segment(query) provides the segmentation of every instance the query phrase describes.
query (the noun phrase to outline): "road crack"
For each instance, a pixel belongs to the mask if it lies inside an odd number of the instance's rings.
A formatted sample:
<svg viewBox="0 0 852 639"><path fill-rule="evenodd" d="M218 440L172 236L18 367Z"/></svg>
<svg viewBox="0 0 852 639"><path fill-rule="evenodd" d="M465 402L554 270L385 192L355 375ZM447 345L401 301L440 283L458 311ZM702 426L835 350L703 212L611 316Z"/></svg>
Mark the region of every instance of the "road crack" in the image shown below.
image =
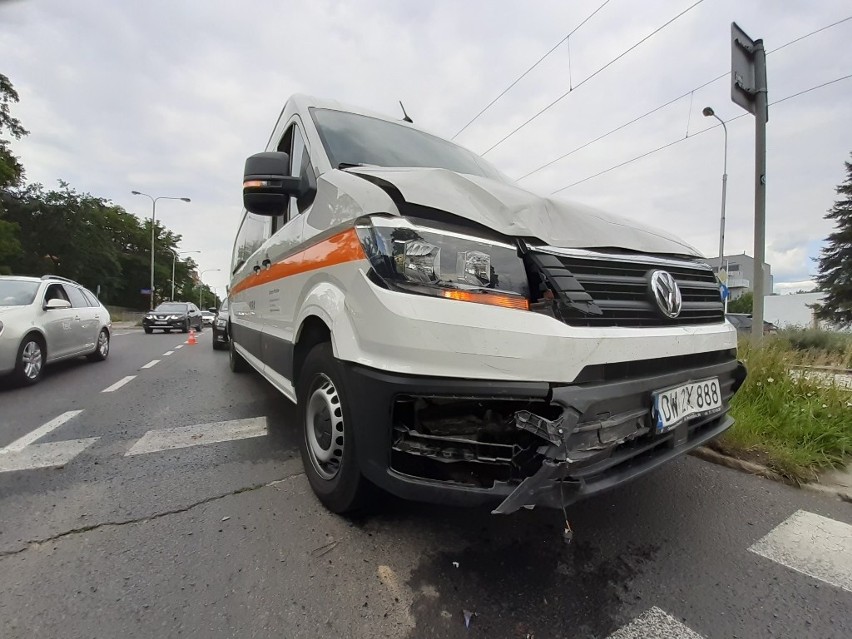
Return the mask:
<svg viewBox="0 0 852 639"><path fill-rule="evenodd" d="M225 493L209 497L186 506L150 515L123 520L102 522L68 530L45 538L27 541L22 547L12 550L0 551L0 559L17 555L45 544L54 542L66 537L86 533L104 528L120 527L133 524L144 523L173 515L185 513L198 507L232 496L265 488L272 487L304 474L302 470L273 481L247 486Z"/></svg>

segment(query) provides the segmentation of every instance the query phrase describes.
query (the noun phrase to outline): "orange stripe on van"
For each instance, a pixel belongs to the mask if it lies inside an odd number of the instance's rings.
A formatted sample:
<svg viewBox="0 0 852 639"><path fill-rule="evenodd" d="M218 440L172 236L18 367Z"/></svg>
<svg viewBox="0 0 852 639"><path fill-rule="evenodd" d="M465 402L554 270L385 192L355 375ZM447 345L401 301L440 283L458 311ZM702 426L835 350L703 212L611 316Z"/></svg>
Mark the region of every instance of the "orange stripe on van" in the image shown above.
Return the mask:
<svg viewBox="0 0 852 639"><path fill-rule="evenodd" d="M262 270L257 274L249 274L230 290L231 295L287 277L309 271L367 258L364 252L355 230L351 228L336 235L321 241Z"/></svg>

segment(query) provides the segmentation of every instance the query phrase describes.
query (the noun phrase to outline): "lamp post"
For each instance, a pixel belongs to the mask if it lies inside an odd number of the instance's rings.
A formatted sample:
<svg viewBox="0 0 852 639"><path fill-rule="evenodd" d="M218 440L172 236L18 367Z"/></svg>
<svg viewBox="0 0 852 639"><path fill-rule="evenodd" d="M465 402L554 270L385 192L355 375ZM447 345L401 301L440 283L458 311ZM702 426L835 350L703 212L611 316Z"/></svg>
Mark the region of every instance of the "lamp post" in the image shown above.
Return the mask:
<svg viewBox="0 0 852 639"><path fill-rule="evenodd" d="M203 277L204 273L211 272L217 272L222 270L217 268L218 269L209 269L202 271L199 277L199 303L198 305L200 309L202 306L203 282Z"/></svg>
<svg viewBox="0 0 852 639"><path fill-rule="evenodd" d="M187 203L191 201L189 197L174 197L162 196L154 197L148 194L134 190L131 193L135 195L145 196L152 201L152 219L151 242L150 280L150 309L153 310L154 306L154 268L155 260L154 256L155 250L155 232L156 210L156 202L160 199L179 200Z"/></svg>
<svg viewBox="0 0 852 639"><path fill-rule="evenodd" d="M723 267L725 231L726 202L727 166L728 134L726 124L714 111L711 107L705 107L702 112L705 117L714 117L721 123L724 133L724 154L723 165L722 188L721 211L719 245L719 271L721 274ZM728 287L727 268L725 268L725 275L723 284ZM726 296L724 302L724 307L725 313L727 313L728 297Z"/></svg>
<svg viewBox="0 0 852 639"><path fill-rule="evenodd" d="M175 281L175 266L178 255L193 253L199 253L203 252L199 250L183 251L178 252L173 249L169 249L173 254L173 262L171 282L171 301L174 301Z"/></svg>

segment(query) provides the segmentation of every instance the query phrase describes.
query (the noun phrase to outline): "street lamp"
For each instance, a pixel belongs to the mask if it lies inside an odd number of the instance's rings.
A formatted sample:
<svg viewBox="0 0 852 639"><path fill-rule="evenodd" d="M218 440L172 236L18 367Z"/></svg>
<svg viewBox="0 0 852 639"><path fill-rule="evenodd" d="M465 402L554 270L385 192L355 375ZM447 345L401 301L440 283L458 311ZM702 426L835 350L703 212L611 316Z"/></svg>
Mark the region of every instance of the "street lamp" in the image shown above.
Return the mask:
<svg viewBox="0 0 852 639"><path fill-rule="evenodd" d="M174 301L175 279L175 266L178 255L193 253L199 253L203 252L200 250L182 251L178 252L173 249L169 249L173 254L173 262L171 282L171 300Z"/></svg>
<svg viewBox="0 0 852 639"><path fill-rule="evenodd" d="M154 197L148 194L133 190L131 194L148 197L152 202L152 219L151 242L150 282L150 309L153 310L154 306L154 271L155 233L156 207L156 202L160 199L178 200L189 203L191 198L183 197L172 197L162 196Z"/></svg>
<svg viewBox="0 0 852 639"><path fill-rule="evenodd" d="M705 107L702 112L705 117L714 117L721 123L724 133L724 156L723 165L722 188L721 214L720 225L719 252L719 273L722 273L724 254L725 225L726 207L727 162L728 134L726 124L714 111L711 107ZM727 267L725 267L725 275L723 283L726 287L728 286ZM728 296L726 296L724 302L724 308L726 314L727 312Z"/></svg>
<svg viewBox="0 0 852 639"><path fill-rule="evenodd" d="M199 277L199 303L198 305L200 309L202 306L203 282L203 277L204 273L211 272L217 272L222 270L217 268L218 269L209 269L202 271Z"/></svg>

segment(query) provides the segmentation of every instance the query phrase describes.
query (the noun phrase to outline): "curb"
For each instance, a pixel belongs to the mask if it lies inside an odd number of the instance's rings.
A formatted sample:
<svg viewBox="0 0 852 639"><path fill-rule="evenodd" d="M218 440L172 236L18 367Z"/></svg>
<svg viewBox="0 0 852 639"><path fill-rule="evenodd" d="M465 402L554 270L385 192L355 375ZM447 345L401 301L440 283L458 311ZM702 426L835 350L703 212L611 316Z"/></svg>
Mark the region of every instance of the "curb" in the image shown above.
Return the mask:
<svg viewBox="0 0 852 639"><path fill-rule="evenodd" d="M700 459L736 470L763 477L775 481L806 490L835 498L848 503L852 503L852 488L837 486L827 486L816 483L796 483L764 466L725 455L706 447L701 447L691 450L690 454Z"/></svg>

